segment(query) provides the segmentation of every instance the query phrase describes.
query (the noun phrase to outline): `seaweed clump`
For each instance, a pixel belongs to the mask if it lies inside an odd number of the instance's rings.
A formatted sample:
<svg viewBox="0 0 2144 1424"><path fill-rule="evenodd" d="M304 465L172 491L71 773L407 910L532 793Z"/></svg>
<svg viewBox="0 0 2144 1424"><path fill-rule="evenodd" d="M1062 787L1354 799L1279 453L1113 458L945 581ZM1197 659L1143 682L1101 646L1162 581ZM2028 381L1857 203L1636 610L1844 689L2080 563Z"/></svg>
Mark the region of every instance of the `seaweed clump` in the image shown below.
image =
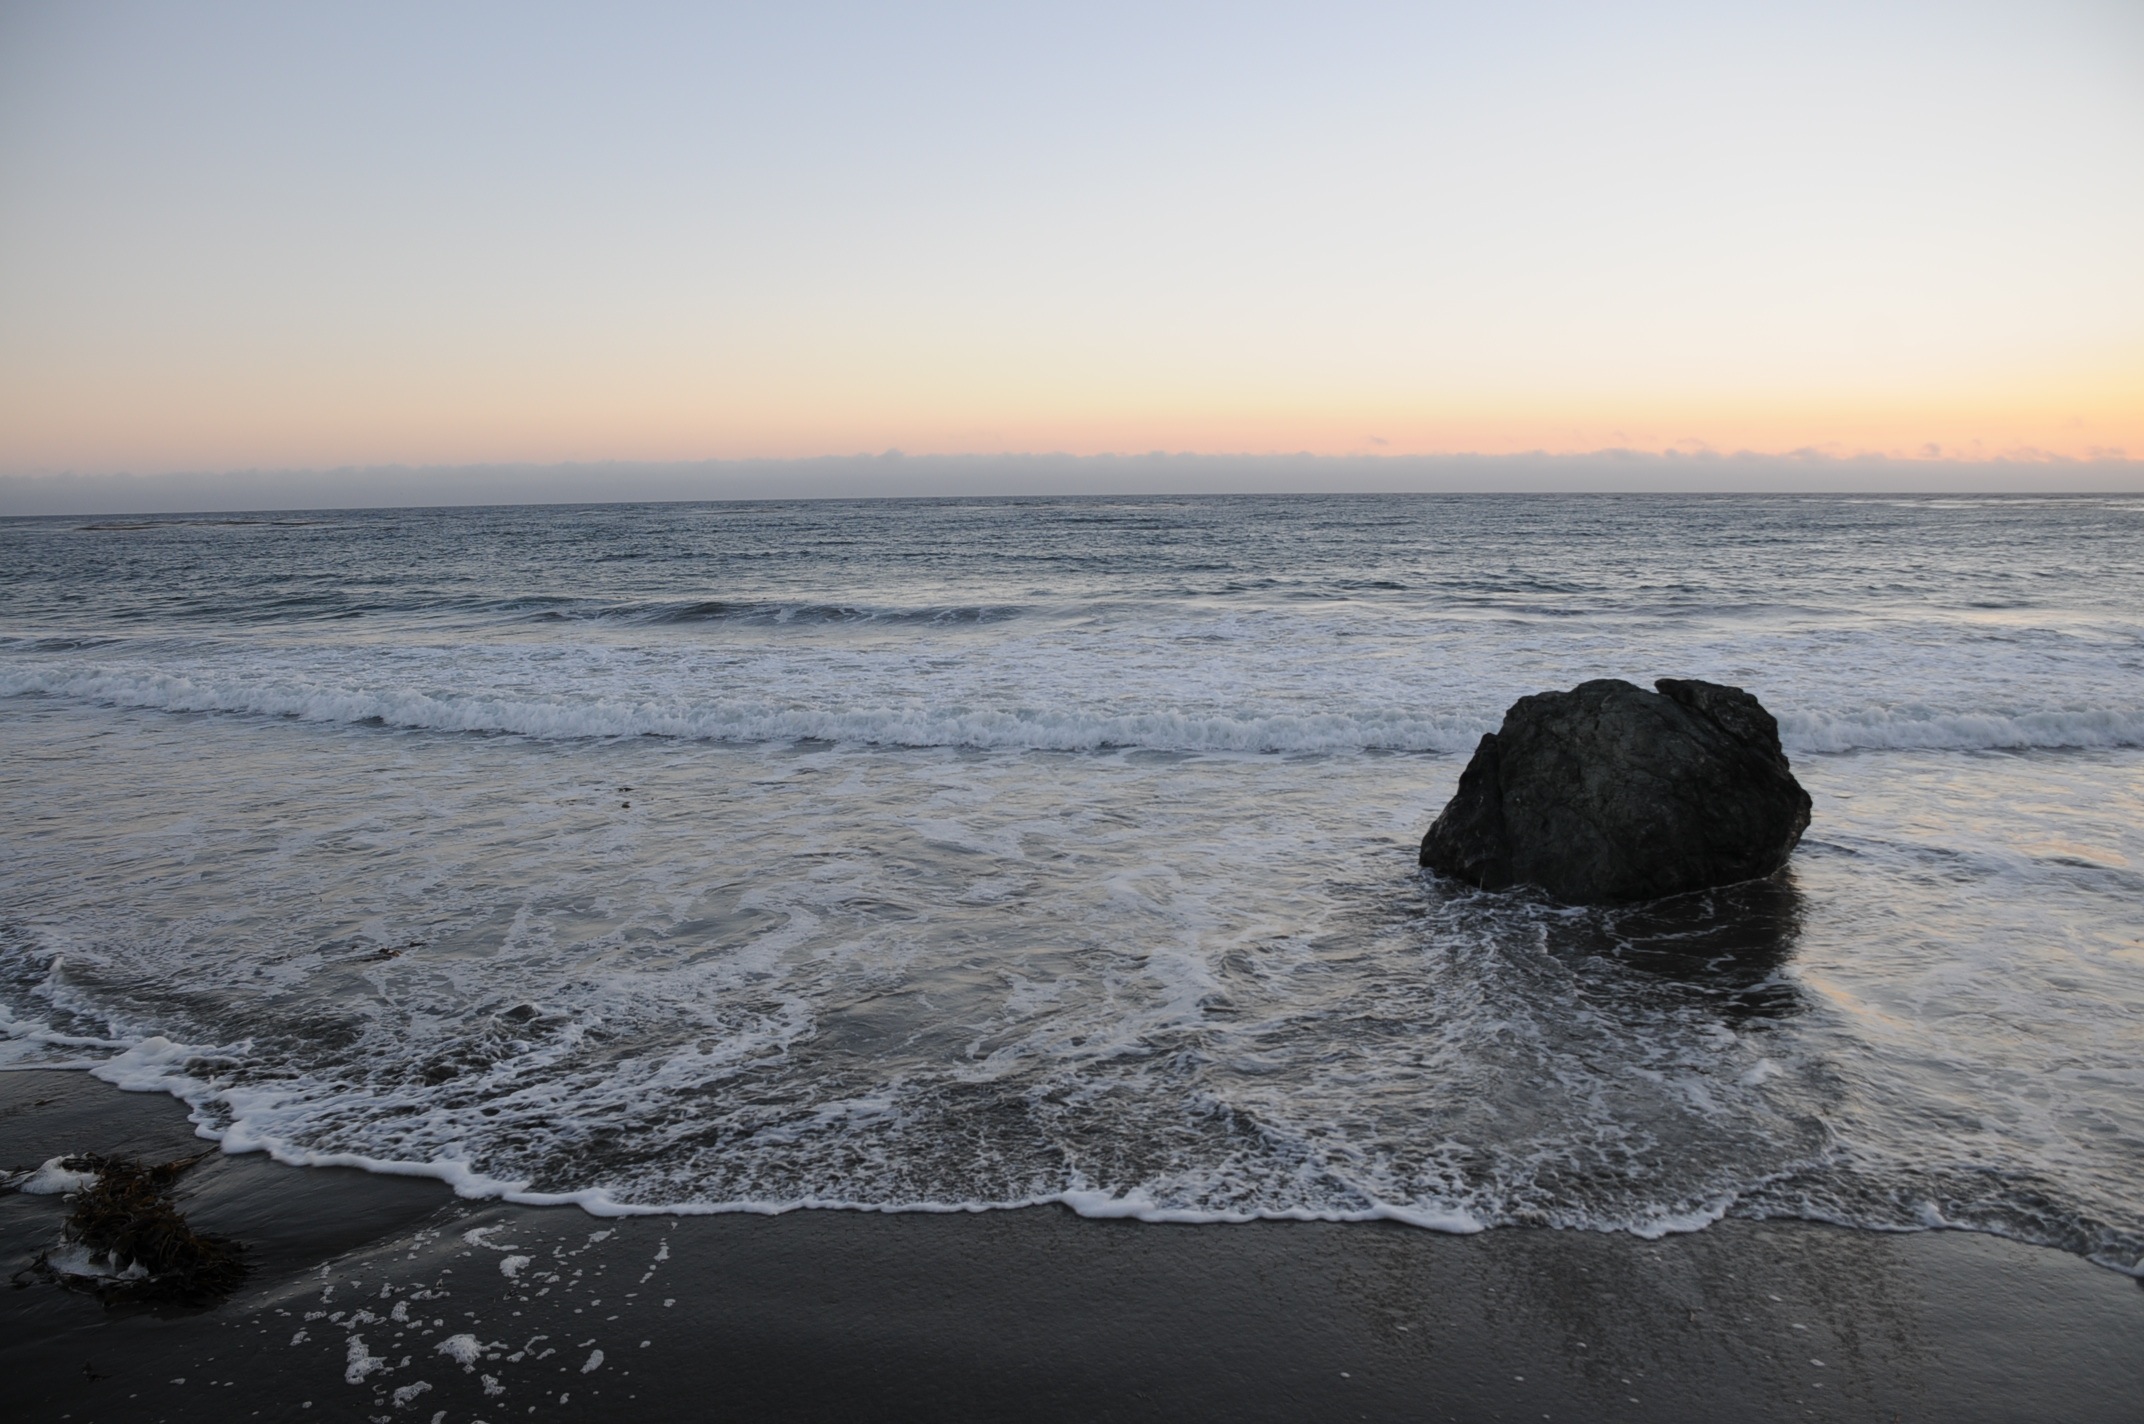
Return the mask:
<svg viewBox="0 0 2144 1424"><path fill-rule="evenodd" d="M26 1270L30 1275L97 1295L107 1305L159 1303L201 1306L218 1303L237 1288L247 1274L243 1242L193 1230L176 1207L171 1196L179 1175L209 1154L154 1165L94 1154L66 1158L59 1165L68 1171L95 1174L95 1182L74 1194L63 1246L40 1253ZM28 1284L18 1272L15 1284Z"/></svg>

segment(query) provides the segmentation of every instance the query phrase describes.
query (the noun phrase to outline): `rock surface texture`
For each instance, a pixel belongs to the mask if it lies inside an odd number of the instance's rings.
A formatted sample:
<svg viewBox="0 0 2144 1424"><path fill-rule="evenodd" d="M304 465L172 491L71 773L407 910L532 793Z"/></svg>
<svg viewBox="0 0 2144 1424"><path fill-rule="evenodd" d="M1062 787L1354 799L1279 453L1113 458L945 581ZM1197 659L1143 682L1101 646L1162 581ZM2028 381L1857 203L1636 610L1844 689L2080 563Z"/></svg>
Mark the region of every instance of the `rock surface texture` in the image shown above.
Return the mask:
<svg viewBox="0 0 2144 1424"><path fill-rule="evenodd" d="M1647 900L1769 875L1782 867L1810 821L1811 800L1790 771L1773 718L1753 696L1737 688L1690 680L1661 679L1654 694L1621 680L1603 678L1567 691L1529 695L1512 704L1498 733L1483 736L1453 798L1424 836L1420 864L1488 890L1531 884L1568 903L1605 903Z"/></svg>

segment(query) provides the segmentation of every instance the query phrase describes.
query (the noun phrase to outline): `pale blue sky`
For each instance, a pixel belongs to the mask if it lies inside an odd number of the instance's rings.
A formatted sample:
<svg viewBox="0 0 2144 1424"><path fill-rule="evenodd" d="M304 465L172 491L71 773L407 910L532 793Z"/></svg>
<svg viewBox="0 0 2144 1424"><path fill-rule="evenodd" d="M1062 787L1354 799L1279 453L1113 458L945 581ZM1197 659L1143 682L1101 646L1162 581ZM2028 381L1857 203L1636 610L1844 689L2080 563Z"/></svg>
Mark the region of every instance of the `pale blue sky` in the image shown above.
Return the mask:
<svg viewBox="0 0 2144 1424"><path fill-rule="evenodd" d="M1699 448L1965 455L2144 452L2144 4L1954 3L906 6L5 4L0 35L0 471L140 471L373 463L822 455L868 449L1411 452Z"/></svg>

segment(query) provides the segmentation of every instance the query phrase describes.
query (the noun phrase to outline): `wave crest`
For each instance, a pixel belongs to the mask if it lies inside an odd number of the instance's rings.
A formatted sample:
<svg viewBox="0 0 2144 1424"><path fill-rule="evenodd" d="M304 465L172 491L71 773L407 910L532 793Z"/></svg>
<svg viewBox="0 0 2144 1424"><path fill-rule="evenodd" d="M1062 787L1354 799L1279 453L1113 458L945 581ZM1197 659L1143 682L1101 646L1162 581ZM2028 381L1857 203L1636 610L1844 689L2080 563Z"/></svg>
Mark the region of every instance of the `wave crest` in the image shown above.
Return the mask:
<svg viewBox="0 0 2144 1424"><path fill-rule="evenodd" d="M1073 709L935 707L919 703L846 708L779 706L741 702L674 703L612 699L556 700L404 690L381 691L99 669L58 675L19 671L0 676L0 693L42 693L116 705L185 712L222 712L417 729L571 739L648 735L717 742L824 741L896 746L1085 751L1122 748L1246 752L1386 750L1454 752L1471 748L1484 728L1473 721L1390 711L1229 716L1165 710L1112 713Z"/></svg>
<svg viewBox="0 0 2144 1424"><path fill-rule="evenodd" d="M1494 713L1425 712L1399 707L1229 713L1163 708L1141 710L937 705L916 701L842 707L731 700L518 696L445 690L345 687L295 680L101 668L15 669L0 674L0 695L45 694L125 707L283 717L309 721L568 740L644 736L738 743L810 740L907 747L960 747L1078 752L1130 748L1185 752L1467 752L1498 723ZM1789 710L1779 715L1783 743L1797 756L1879 750L2115 749L2144 746L2144 713L2124 709L2080 708L2019 712L1960 712L1918 708L1867 708L1844 712Z"/></svg>
<svg viewBox="0 0 2144 1424"><path fill-rule="evenodd" d="M2067 709L2018 712L1954 712L1920 708L1896 709L1874 708L1845 713L1790 711L1779 716L1782 739L1791 752L1834 753L1879 749L1944 750L2102 749L2144 746L2144 712L2109 709Z"/></svg>

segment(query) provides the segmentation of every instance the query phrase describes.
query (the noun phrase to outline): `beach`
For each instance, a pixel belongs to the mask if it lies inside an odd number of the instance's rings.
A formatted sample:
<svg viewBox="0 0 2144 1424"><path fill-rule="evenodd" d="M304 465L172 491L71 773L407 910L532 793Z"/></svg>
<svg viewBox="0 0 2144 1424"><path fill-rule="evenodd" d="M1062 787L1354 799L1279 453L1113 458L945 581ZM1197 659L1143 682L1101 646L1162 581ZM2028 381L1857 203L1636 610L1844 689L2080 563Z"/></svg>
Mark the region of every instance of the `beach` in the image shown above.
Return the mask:
<svg viewBox="0 0 2144 1424"><path fill-rule="evenodd" d="M182 1197L192 1223L244 1239L253 1275L232 1300L205 1310L114 1309L46 1284L10 1291L0 1364L19 1420L417 1419L897 1419L2004 1420L2129 1421L2144 1390L2144 1293L2133 1280L2062 1253L1965 1232L1871 1233L1805 1223L1734 1221L1649 1242L1624 1233L1514 1228L1458 1236L1388 1223L1257 1223L1191 1226L1083 1219L1058 1207L957 1214L836 1211L615 1218L458 1199L438 1183L217 1154L192 1170ZM183 1156L201 1149L183 1108L163 1095L121 1093L81 1072L0 1074L0 1162L18 1167L76 1150ZM17 1265L58 1237L60 1199L9 1194L0 1203L7 1258Z"/></svg>
<svg viewBox="0 0 2144 1424"><path fill-rule="evenodd" d="M0 1262L0 1421L101 1421L1496 1421L2144 1424L2144 278L2144 4L1906 5L378 6L0 4Z"/></svg>

